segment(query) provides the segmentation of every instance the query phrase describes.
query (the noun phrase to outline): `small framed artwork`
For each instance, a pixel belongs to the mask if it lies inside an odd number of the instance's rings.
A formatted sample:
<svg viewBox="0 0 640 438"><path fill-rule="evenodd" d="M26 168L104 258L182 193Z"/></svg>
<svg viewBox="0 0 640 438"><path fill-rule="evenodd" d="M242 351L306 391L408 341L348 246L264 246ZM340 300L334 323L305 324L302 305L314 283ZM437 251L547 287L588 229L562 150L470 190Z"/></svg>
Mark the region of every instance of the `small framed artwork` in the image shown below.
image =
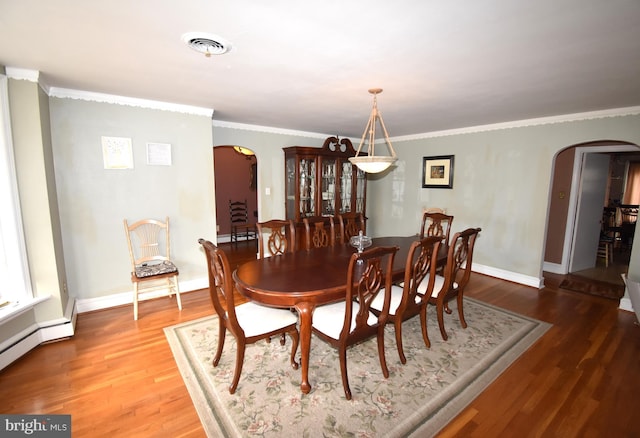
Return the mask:
<svg viewBox="0 0 640 438"><path fill-rule="evenodd" d="M171 149L171 144L155 143L147 143L147 165L162 165L169 166L172 164Z"/></svg>
<svg viewBox="0 0 640 438"><path fill-rule="evenodd" d="M111 137L102 136L101 138L104 166L105 169L130 169L134 167L133 163L132 142L131 138Z"/></svg>
<svg viewBox="0 0 640 438"><path fill-rule="evenodd" d="M422 188L453 188L454 162L454 155L448 155L446 156L441 156L423 157L423 175Z"/></svg>

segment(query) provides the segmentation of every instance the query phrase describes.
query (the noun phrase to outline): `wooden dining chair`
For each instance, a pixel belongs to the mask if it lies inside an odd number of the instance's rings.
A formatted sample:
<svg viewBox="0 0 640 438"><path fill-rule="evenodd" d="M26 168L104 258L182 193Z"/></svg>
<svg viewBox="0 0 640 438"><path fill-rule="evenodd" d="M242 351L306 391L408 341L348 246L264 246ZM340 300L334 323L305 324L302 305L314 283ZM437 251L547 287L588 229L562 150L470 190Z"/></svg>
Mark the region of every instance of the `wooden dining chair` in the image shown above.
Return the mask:
<svg viewBox="0 0 640 438"><path fill-rule="evenodd" d="M431 212L427 211L423 215L419 237L422 238L429 236L445 236L443 243L444 246L448 248L451 228L454 216L438 212Z"/></svg>
<svg viewBox="0 0 640 438"><path fill-rule="evenodd" d="M402 323L420 314L420 317L423 339L427 348L430 348L430 342L428 338L426 312L429 297L433 288L437 269L437 254L442 240L442 236L430 236L416 241L411 245L406 259L403 284L392 286L388 320L387 324L393 324L398 352L401 362L405 365L406 359L403 348L402 335ZM382 311L384 304L383 295L378 295L371 304L371 308L377 313ZM418 293L417 287L426 279L426 293Z"/></svg>
<svg viewBox="0 0 640 438"><path fill-rule="evenodd" d="M321 247L334 246L336 242L335 235L335 227L334 218L331 216L314 216L303 218L303 221L305 229L305 235L306 249L321 248Z"/></svg>
<svg viewBox="0 0 640 438"><path fill-rule="evenodd" d="M451 300L456 299L461 327L466 328L467 324L464 317L463 302L464 290L469 280L471 272L474 245L481 228L469 228L455 234L448 249L447 261L443 271L443 275L436 275L429 295L430 280L422 282L418 288L419 292L428 296L428 303L436 307L437 319L443 340L449 339L444 326L444 313L451 313L448 304Z"/></svg>
<svg viewBox="0 0 640 438"><path fill-rule="evenodd" d="M275 219L264 222L259 222L256 224L258 235L258 246L259 258L261 258L288 253L295 252L296 248L296 234L294 224L292 220L284 220Z"/></svg>
<svg viewBox="0 0 640 438"><path fill-rule="evenodd" d="M237 248L238 241L243 238L248 241L256 238L257 231L255 225L249 221L248 208L248 204L246 199L242 201L232 201L230 198L229 204L231 231L230 239L232 244L233 242Z"/></svg>
<svg viewBox="0 0 640 438"><path fill-rule="evenodd" d="M274 308L260 305L250 302L236 305L234 294L234 289L229 263L225 252L212 243L201 238L198 241L204 249L207 261L209 285L209 294L215 311L218 316L218 343L213 363L214 368L218 365L223 349L227 329L236 339L237 346L236 353L236 362L232 382L229 387L229 393L234 394L238 384L243 365L246 345L251 344L263 339L267 340L278 334L288 334L293 339L290 360L293 368L298 369L298 363L294 360L299 341L299 333L297 329L297 315L286 309Z"/></svg>
<svg viewBox="0 0 640 438"><path fill-rule="evenodd" d="M355 252L350 258L346 281L346 297L344 301L317 307L313 313L312 331L321 339L338 349L343 386L346 398L350 400L352 396L348 380L346 356L346 348L376 335L380 363L385 379L389 376L384 350L384 328L388 317L391 294L393 260L399 247L373 247L359 254ZM376 316L370 309L371 303L381 293L383 297L383 303L381 311Z"/></svg>
<svg viewBox="0 0 640 438"><path fill-rule="evenodd" d="M142 219L131 224L125 219L123 220L129 252L131 265L131 280L134 288L133 295L133 312L134 320L138 320L139 299L141 295L147 292L166 290L169 297L176 295L178 310L182 309L178 280L179 270L171 259L170 246L169 217L163 221L152 219Z"/></svg>
<svg viewBox="0 0 640 438"><path fill-rule="evenodd" d="M366 235L366 225L364 215L360 212L346 212L338 215L338 219L340 224L340 231L342 238L342 242L349 243L350 238L358 235L361 230L364 235Z"/></svg>

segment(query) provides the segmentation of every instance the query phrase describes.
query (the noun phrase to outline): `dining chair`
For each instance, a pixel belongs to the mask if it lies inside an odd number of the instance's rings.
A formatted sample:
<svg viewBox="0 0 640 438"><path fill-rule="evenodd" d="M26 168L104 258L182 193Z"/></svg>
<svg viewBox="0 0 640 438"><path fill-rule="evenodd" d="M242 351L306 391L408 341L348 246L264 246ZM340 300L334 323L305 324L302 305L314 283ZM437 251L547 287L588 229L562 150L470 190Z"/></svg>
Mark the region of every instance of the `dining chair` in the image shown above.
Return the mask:
<svg viewBox="0 0 640 438"><path fill-rule="evenodd" d="M129 251L131 266L131 280L134 288L133 293L133 300L134 320L138 320L139 298L142 293L163 290L167 290L169 298L175 293L179 311L182 309L178 280L179 270L171 259L170 246L169 220L167 216L164 222L153 219L143 219L135 222L130 225L125 218L123 222Z"/></svg>
<svg viewBox="0 0 640 438"><path fill-rule="evenodd" d="M437 254L442 240L442 236L430 236L415 241L411 246L407 255L404 274L404 281L399 285L392 285L391 290L391 295L389 311L388 324L393 324L398 352L401 363L406 364L406 359L403 348L402 335L402 323L420 314L420 318L423 339L427 348L431 346L427 331L426 311L429 297L433 289L437 268ZM377 314L382 311L384 304L383 295L378 295L372 302L371 307ZM425 293L418 293L417 287L426 279Z"/></svg>
<svg viewBox="0 0 640 438"><path fill-rule="evenodd" d="M294 224L292 220L284 220L275 219L264 222L259 222L256 224L258 235L258 244L259 258L262 258L287 253L295 252L296 248L296 234Z"/></svg>
<svg viewBox="0 0 640 438"><path fill-rule="evenodd" d="M431 212L427 211L423 215L419 237L422 238L429 236L444 236L443 245L448 248L451 228L454 216L436 212Z"/></svg>
<svg viewBox="0 0 640 438"><path fill-rule="evenodd" d="M231 230L231 243L235 243L236 247L239 240L243 237L246 241L256 239L256 233L257 233L255 225L249 221L248 208L248 204L246 199L243 201L232 201L230 198L229 203L230 218Z"/></svg>
<svg viewBox="0 0 640 438"><path fill-rule="evenodd" d="M446 209L444 209L437 207L424 207L422 212L425 213L439 213L446 214Z"/></svg>
<svg viewBox="0 0 640 438"><path fill-rule="evenodd" d="M331 246L335 246L335 225L333 216L315 216L303 218L305 230L305 236L306 248L310 249Z"/></svg>
<svg viewBox="0 0 640 438"><path fill-rule="evenodd" d="M340 226L340 230L342 238L342 243L349 243L350 238L358 235L361 230L364 235L366 235L366 225L364 215L360 212L349 212L345 213L342 213L338 215Z"/></svg>
<svg viewBox="0 0 640 438"><path fill-rule="evenodd" d="M448 250L447 261L443 271L443 275L436 275L431 291L429 295L430 279L422 282L417 291L429 297L428 303L436 307L437 319L441 334L444 340L448 339L444 324L444 312L451 314L448 304L451 300L456 299L461 326L466 329L467 325L464 317L463 302L464 289L468 283L471 272L474 245L481 228L469 228L454 235Z"/></svg>
<svg viewBox="0 0 640 438"><path fill-rule="evenodd" d="M227 257L224 251L212 243L201 238L198 241L204 249L207 261L209 288L209 294L215 311L218 316L218 344L212 366L217 367L222 354L227 329L235 338L237 344L235 370L229 389L230 394L235 393L243 366L246 345L251 344L263 339L267 340L278 334L289 334L293 342L291 351L290 360L293 369L298 369L298 364L295 360L295 356L299 342L299 333L297 329L297 315L286 309L282 309L259 305L252 302L236 304L234 293L235 288L231 276L231 271Z"/></svg>
<svg viewBox="0 0 640 438"><path fill-rule="evenodd" d="M359 253L354 253L350 258L346 281L346 295L344 301L320 306L316 308L313 315L312 330L314 334L338 350L343 385L346 398L350 400L352 396L348 380L346 354L346 348L376 335L380 363L385 379L389 376L384 350L384 329L388 317L391 294L393 260L399 247L374 247ZM384 296L381 310L377 316L370 309L371 303L380 293Z"/></svg>

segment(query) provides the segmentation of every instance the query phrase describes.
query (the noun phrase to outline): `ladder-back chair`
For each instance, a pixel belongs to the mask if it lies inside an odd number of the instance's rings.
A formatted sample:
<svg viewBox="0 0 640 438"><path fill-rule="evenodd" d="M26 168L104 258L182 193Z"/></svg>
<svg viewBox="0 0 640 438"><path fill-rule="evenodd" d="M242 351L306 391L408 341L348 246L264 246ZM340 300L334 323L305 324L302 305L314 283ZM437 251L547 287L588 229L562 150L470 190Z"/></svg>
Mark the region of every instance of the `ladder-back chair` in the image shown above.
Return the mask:
<svg viewBox="0 0 640 438"><path fill-rule="evenodd" d="M124 224L131 264L131 278L134 288L133 300L134 312L134 320L138 320L138 303L140 294L147 292L162 290L167 290L170 297L175 293L179 310L182 310L178 280L179 270L171 260L170 249L169 217L164 222L152 219L143 219L129 225L125 218Z"/></svg>

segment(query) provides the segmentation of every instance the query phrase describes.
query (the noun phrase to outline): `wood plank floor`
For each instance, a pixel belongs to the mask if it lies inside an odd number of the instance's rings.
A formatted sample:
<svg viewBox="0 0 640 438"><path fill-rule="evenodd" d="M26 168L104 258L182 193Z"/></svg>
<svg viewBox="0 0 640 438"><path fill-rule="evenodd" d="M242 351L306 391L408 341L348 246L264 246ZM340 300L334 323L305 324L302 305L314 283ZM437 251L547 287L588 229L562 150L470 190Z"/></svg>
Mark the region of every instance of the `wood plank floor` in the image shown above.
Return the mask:
<svg viewBox="0 0 640 438"><path fill-rule="evenodd" d="M636 412L640 391L640 329L632 313L618 310L615 301L549 287L539 290L481 275L473 274L467 295L507 309L552 323L552 327L544 337L523 355L441 432L444 437L534 436L591 437L613 436L622 437L640 436L640 421ZM140 320L133 322L131 305L78 315L76 335L71 339L40 346L0 372L0 413L71 414L73 437L203 437L204 432L165 338L162 327L212 314L212 308L206 290L183 294L183 310L179 313L174 299L164 298L143 302L140 307ZM255 255L251 244L241 244L237 251L228 246L233 266Z"/></svg>

